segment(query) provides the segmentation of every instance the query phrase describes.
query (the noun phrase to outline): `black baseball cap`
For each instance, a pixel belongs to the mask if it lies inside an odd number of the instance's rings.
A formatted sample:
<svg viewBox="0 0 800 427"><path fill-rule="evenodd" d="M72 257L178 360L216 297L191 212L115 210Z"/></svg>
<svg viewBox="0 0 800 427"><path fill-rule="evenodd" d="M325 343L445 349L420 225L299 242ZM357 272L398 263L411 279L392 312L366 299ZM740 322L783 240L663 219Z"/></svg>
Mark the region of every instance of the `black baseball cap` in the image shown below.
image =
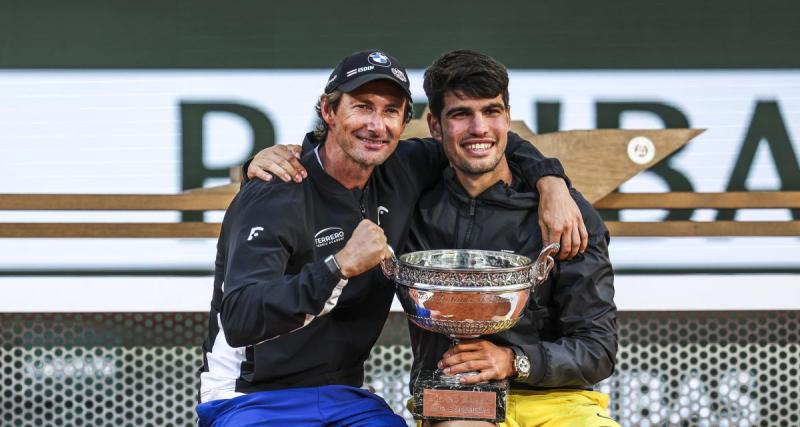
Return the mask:
<svg viewBox="0 0 800 427"><path fill-rule="evenodd" d="M382 79L390 80L400 86L411 100L409 80L405 69L397 59L381 50L373 49L353 53L343 59L334 69L325 88L325 94L337 89L346 93L351 91L371 81Z"/></svg>

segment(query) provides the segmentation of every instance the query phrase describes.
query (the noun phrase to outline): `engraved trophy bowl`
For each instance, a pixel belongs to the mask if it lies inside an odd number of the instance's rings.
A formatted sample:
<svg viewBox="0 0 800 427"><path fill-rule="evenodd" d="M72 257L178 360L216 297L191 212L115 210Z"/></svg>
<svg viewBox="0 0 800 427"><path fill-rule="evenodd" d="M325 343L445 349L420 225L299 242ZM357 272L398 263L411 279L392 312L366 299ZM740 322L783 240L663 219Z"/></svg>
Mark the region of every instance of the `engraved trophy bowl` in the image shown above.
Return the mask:
<svg viewBox="0 0 800 427"><path fill-rule="evenodd" d="M553 243L542 250L535 261L525 256L502 252L465 249L455 250L431 250L408 253L382 262L383 273L398 284L397 292L398 298L409 320L418 326L429 331L444 334L456 340L501 332L513 327L519 320L531 294L537 285L545 281L554 264L553 256L559 249L559 243Z"/></svg>
<svg viewBox="0 0 800 427"><path fill-rule="evenodd" d="M397 283L397 295L406 315L411 322L423 329L448 336L457 344L459 340L502 332L514 326L520 319L535 287L545 281L554 264L553 256L561 248L557 242L542 249L536 260L510 253L468 249L450 250L430 250L409 253L382 261L381 266L385 275ZM436 420L462 420L466 419L499 422L504 421L508 380L498 380L462 386L459 379L477 372L448 375L438 370L422 370L414 383L412 399L414 418Z"/></svg>

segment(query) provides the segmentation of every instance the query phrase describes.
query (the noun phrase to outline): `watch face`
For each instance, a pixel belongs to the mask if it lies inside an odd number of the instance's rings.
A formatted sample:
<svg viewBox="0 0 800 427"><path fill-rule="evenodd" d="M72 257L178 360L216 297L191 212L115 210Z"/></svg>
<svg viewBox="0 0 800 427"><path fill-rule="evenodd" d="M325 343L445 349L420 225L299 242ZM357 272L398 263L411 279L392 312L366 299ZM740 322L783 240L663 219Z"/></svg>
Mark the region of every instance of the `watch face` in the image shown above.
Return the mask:
<svg viewBox="0 0 800 427"><path fill-rule="evenodd" d="M527 376L530 370L530 363L527 357L518 357L516 361L516 367L519 374L523 376Z"/></svg>

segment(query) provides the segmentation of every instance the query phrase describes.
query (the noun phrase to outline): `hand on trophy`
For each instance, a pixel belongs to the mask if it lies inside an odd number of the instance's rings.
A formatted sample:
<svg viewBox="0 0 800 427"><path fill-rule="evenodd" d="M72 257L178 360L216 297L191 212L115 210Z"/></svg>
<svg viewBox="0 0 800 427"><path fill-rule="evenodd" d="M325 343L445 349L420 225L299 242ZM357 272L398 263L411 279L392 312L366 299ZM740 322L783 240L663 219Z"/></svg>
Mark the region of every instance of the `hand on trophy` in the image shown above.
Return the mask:
<svg viewBox="0 0 800 427"><path fill-rule="evenodd" d="M341 269L343 275L348 278L358 275L376 266L383 259L391 255L388 249L387 240L383 230L377 225L369 220L365 219L360 222L350 238L346 243L344 248L335 254L335 258Z"/></svg>
<svg viewBox="0 0 800 427"><path fill-rule="evenodd" d="M438 363L438 367L444 370L444 374L451 375L473 371L478 371L477 375L464 376L459 380L463 384L473 384L490 380L501 380L514 375L514 353L510 348L498 346L488 341L479 339L462 340L446 352Z"/></svg>
<svg viewBox="0 0 800 427"><path fill-rule="evenodd" d="M279 145L274 145L258 152L249 165L247 171L247 176L249 179L258 178L269 182L275 175L285 182L293 180L299 183L308 175L306 171L299 161L301 151L302 147L298 145L284 144Z"/></svg>

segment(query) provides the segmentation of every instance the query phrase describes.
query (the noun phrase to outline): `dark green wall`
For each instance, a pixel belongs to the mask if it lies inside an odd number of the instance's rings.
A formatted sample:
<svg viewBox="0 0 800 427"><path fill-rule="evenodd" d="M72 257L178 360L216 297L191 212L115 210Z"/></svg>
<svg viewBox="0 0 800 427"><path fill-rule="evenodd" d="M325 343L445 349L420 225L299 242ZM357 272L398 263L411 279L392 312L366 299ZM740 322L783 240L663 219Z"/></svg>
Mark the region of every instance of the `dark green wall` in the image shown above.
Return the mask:
<svg viewBox="0 0 800 427"><path fill-rule="evenodd" d="M331 68L346 52L379 46L402 59L407 67L424 68L438 53L453 48L466 47L486 51L513 68L800 68L800 1L690 0L660 1L627 0L623 1L435 1L372 2L361 0L271 2L264 0L236 1L118 1L8 0L0 3L0 68Z"/></svg>

